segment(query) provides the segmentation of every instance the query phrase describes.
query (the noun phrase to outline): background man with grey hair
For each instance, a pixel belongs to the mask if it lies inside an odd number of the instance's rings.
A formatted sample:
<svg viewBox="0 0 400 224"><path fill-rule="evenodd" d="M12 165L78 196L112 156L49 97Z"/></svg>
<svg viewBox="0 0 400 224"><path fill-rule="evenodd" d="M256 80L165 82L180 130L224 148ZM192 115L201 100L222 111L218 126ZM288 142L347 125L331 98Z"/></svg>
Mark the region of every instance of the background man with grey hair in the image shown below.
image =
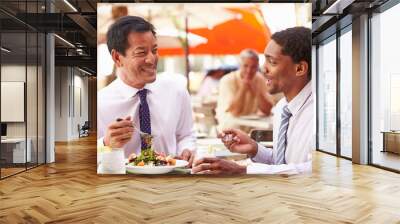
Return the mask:
<svg viewBox="0 0 400 224"><path fill-rule="evenodd" d="M251 49L245 49L240 54L240 67L238 71L231 72L223 77L220 81L216 113L219 124L218 128L221 130L227 128L238 128L231 117L235 117L260 113L267 115L271 115L271 109L275 102L267 90L266 80L258 70L259 68L259 60L257 52Z"/></svg>

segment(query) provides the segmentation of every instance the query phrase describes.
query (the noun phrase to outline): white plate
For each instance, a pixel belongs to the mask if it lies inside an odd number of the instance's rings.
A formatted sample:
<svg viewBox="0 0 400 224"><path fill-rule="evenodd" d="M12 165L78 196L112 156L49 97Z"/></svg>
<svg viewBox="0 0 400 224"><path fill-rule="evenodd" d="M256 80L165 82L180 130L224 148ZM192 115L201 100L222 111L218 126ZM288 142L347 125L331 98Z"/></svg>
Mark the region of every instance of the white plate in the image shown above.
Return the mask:
<svg viewBox="0 0 400 224"><path fill-rule="evenodd" d="M126 165L126 170L128 173L141 174L163 174L171 172L175 168L188 166L188 162L183 160L176 160L176 165L172 166L138 166Z"/></svg>

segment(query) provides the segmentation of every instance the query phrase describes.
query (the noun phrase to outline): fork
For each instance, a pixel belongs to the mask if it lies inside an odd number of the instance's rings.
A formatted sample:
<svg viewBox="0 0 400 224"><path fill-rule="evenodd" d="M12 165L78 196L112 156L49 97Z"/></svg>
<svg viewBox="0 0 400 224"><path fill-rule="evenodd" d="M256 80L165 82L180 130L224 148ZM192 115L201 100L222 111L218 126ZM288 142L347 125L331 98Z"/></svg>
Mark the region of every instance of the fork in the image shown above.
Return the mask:
<svg viewBox="0 0 400 224"><path fill-rule="evenodd" d="M153 137L154 135L147 133L143 132L140 130L135 126L132 127L142 135L149 135Z"/></svg>
<svg viewBox="0 0 400 224"><path fill-rule="evenodd" d="M136 127L133 123L132 121L132 127L142 135L149 135L153 137L156 136L148 133L143 132ZM123 120L122 118L117 118L116 121L119 122Z"/></svg>

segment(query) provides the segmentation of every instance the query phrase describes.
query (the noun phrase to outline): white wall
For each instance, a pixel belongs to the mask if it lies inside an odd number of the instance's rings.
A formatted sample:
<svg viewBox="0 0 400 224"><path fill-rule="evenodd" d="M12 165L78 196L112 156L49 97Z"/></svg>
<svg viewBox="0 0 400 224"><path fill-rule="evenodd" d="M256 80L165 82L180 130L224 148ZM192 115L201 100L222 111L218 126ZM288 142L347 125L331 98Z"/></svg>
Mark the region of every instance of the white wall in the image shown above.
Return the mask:
<svg viewBox="0 0 400 224"><path fill-rule="evenodd" d="M14 82L17 81L26 83L26 104L22 108L22 113L26 113L27 117L26 121L18 122L7 122L7 137L12 138L25 138L25 134L29 140L31 150L32 160L30 161L36 162L36 159L39 158L39 163L44 163L44 132L44 100L43 77L41 66L38 67L29 65L27 66L19 64L5 64L1 66L1 80ZM7 110L12 110L9 108L1 108L2 111ZM37 152L40 155L37 157ZM9 112L13 111L6 111Z"/></svg>
<svg viewBox="0 0 400 224"><path fill-rule="evenodd" d="M69 115L68 110L68 102L69 98L68 93L69 84L68 67L56 67L55 70L55 128L55 141L68 141L68 119Z"/></svg>
<svg viewBox="0 0 400 224"><path fill-rule="evenodd" d="M25 69L26 69L24 64L24 66L20 65L2 65L1 68L1 80L4 81L20 81L25 82L25 76L26 72ZM7 122L7 137L17 137L17 138L21 137L25 138L25 123L23 122ZM8 108L1 108L1 110L5 110Z"/></svg>
<svg viewBox="0 0 400 224"><path fill-rule="evenodd" d="M29 74L36 73L36 67L31 66L27 66L27 68L23 65L13 64L15 65L9 64L11 65L1 65L1 81L11 81L26 82L25 78L26 72L26 68L28 73ZM7 137L25 137L25 122L7 122ZM27 99L27 103L33 102L36 97L36 89L28 88ZM36 124L36 113L28 113L28 122L35 121ZM36 86L36 80L29 80L29 84ZM9 108L1 108L1 110L6 110ZM28 128L33 127L33 125L28 125ZM36 103L35 105L30 105L36 107ZM30 132L28 129L28 135ZM29 91L32 90L33 92ZM35 129L36 131L36 126Z"/></svg>
<svg viewBox="0 0 400 224"><path fill-rule="evenodd" d="M86 121L88 121L88 93L89 95L88 88L88 77L86 76L81 76L85 74L82 73L78 71L80 70L74 70L77 71L79 75L76 75L77 73L75 72L75 86L79 88L80 88L80 103L74 102L79 105L80 104L81 109L81 113L80 114L78 110L76 110L75 115L75 123L73 124L74 130L74 136L78 136L78 129L76 128L79 123L81 127L85 122ZM77 100L77 98L75 95L75 99ZM74 108L77 109L77 107Z"/></svg>
<svg viewBox="0 0 400 224"><path fill-rule="evenodd" d="M88 119L88 78L83 76L81 72L75 68L69 67L56 67L56 75L55 108L55 120L56 130L55 141L67 141L79 138L78 137L78 124L83 125Z"/></svg>

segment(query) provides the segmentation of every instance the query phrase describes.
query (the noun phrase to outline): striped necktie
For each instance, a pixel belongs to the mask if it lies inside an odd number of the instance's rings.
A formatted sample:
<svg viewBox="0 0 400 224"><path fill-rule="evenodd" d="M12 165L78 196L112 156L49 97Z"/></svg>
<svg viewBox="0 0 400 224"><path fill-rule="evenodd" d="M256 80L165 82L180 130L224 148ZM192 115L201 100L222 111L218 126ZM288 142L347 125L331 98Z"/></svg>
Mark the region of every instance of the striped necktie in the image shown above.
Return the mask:
<svg viewBox="0 0 400 224"><path fill-rule="evenodd" d="M140 128L141 131L146 133L151 134L151 124L149 108L146 98L147 94L147 89L143 89L139 91L138 92L138 93L140 100L139 112ZM141 150L149 148L151 146L146 145L145 141L142 138L141 141Z"/></svg>
<svg viewBox="0 0 400 224"><path fill-rule="evenodd" d="M292 115L288 108L287 104L286 106L283 107L283 109L281 117L281 123L278 137L278 141L275 159L274 163L278 165L281 164L286 164L285 158L285 154L287 142L287 132L289 124L289 120Z"/></svg>

